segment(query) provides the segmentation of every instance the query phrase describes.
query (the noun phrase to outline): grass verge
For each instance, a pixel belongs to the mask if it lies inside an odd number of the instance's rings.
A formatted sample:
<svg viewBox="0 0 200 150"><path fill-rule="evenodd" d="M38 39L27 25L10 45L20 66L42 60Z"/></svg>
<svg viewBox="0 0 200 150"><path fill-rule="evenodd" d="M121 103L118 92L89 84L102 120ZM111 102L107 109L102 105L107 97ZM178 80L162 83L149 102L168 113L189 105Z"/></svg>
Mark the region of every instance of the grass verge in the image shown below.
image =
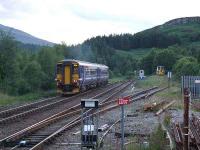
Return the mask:
<svg viewBox="0 0 200 150"><path fill-rule="evenodd" d="M13 104L19 103L28 102L40 99L40 98L45 97L55 96L56 95L56 91L50 91L46 92L43 92L31 93L20 96L11 96L1 93L0 94L0 106L8 105Z"/></svg>
<svg viewBox="0 0 200 150"><path fill-rule="evenodd" d="M109 83L112 83L122 81L126 79L128 77L124 76L125 77L121 76L119 77L114 77L109 79Z"/></svg>
<svg viewBox="0 0 200 150"><path fill-rule="evenodd" d="M168 100L169 101L176 100L176 103L172 106L176 108L182 109L182 101L181 88L180 83L177 82L172 80L170 84L170 88L167 89L163 91L156 93L154 96L158 97L158 99ZM167 87L168 85L168 80L166 76L160 76L154 75L152 76L146 77L146 79L142 80L138 80L136 86L139 88L149 88L154 86L163 87Z"/></svg>

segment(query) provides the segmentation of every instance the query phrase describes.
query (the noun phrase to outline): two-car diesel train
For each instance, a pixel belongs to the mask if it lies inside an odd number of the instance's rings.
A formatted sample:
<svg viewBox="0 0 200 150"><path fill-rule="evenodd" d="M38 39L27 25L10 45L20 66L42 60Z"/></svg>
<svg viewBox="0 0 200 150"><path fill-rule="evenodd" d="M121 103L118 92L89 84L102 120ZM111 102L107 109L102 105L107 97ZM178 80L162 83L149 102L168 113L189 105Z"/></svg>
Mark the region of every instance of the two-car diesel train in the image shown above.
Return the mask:
<svg viewBox="0 0 200 150"><path fill-rule="evenodd" d="M81 92L81 91L85 91L90 88L95 87L102 85L104 85L108 83L109 74L108 71L108 66L104 65L86 62L77 60L70 59L66 59L57 63L56 70L56 75L57 89L58 93L63 94L61 95L74 94Z"/></svg>

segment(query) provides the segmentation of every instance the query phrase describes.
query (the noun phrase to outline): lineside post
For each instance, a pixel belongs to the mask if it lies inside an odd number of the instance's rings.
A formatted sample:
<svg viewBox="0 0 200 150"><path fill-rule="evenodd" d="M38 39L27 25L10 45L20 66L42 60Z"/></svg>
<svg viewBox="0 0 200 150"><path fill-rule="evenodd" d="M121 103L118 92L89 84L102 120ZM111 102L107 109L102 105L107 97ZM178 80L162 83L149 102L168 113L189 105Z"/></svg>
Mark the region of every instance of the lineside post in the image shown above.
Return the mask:
<svg viewBox="0 0 200 150"><path fill-rule="evenodd" d="M124 150L124 105L121 105L121 150Z"/></svg>
<svg viewBox="0 0 200 150"><path fill-rule="evenodd" d="M118 105L120 105L121 109L121 150L124 150L124 105L125 105L129 104L130 98L131 97L122 97L124 98L119 98L118 101Z"/></svg>
<svg viewBox="0 0 200 150"><path fill-rule="evenodd" d="M183 143L183 150L189 150L188 134L189 124L189 109L190 93L189 88L184 88L184 116L183 114L184 120L183 119L184 126L183 130L184 134L183 139L184 140Z"/></svg>

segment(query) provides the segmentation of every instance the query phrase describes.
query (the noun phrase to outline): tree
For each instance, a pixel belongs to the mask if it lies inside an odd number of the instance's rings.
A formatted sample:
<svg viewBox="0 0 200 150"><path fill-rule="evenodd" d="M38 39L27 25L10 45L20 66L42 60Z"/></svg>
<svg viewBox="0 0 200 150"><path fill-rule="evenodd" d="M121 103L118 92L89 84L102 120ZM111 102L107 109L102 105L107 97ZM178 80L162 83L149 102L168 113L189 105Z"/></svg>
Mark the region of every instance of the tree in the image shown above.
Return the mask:
<svg viewBox="0 0 200 150"><path fill-rule="evenodd" d="M25 80L25 82L27 82L28 83L30 87L30 91L35 91L39 90L41 86L42 80L44 80L44 73L42 71L41 67L39 63L35 61L32 61L28 63L25 67L23 71L23 76Z"/></svg>
<svg viewBox="0 0 200 150"><path fill-rule="evenodd" d="M44 80L42 80L42 84L41 85L43 89L48 89L52 88L52 83L54 83L55 70L56 62L56 56L54 52L49 48L46 47L44 48L38 53L38 57L37 60L41 67L42 72L43 70L44 76Z"/></svg>
<svg viewBox="0 0 200 150"><path fill-rule="evenodd" d="M10 33L6 33L1 31L0 34L0 87L3 92L15 93L12 87L16 86L15 85L19 74L19 67L17 61L17 47L16 43L13 38L13 37L10 36Z"/></svg>
<svg viewBox="0 0 200 150"><path fill-rule="evenodd" d="M152 50L151 52L141 59L141 63L140 68L145 70L145 74L152 74L153 72L153 68L154 70L153 65L154 58L156 54L155 50Z"/></svg>
<svg viewBox="0 0 200 150"><path fill-rule="evenodd" d="M176 56L174 52L170 50L166 49L164 50L163 50L159 52L156 53L154 58L153 61L153 68L156 68L156 66L164 66L166 70L171 70L173 65L175 64L176 60Z"/></svg>
<svg viewBox="0 0 200 150"><path fill-rule="evenodd" d="M199 65L197 61L194 57L184 57L180 59L176 62L176 63L173 68L173 70L175 74L176 78L178 78L178 80L181 76L188 75L198 75L199 71Z"/></svg>

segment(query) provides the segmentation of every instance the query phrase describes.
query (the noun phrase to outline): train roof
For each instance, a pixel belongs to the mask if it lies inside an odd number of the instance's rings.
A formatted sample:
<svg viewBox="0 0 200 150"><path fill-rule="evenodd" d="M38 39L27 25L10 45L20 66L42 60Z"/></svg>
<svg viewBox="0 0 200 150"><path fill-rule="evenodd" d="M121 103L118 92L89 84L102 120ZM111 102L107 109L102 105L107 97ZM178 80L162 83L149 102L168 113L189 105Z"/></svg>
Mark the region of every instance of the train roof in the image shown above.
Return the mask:
<svg viewBox="0 0 200 150"><path fill-rule="evenodd" d="M65 59L60 62L75 62L79 64L79 65L88 66L100 67L103 68L101 67L105 68L108 68L108 66L102 64L92 63L84 61L77 60L73 59Z"/></svg>

